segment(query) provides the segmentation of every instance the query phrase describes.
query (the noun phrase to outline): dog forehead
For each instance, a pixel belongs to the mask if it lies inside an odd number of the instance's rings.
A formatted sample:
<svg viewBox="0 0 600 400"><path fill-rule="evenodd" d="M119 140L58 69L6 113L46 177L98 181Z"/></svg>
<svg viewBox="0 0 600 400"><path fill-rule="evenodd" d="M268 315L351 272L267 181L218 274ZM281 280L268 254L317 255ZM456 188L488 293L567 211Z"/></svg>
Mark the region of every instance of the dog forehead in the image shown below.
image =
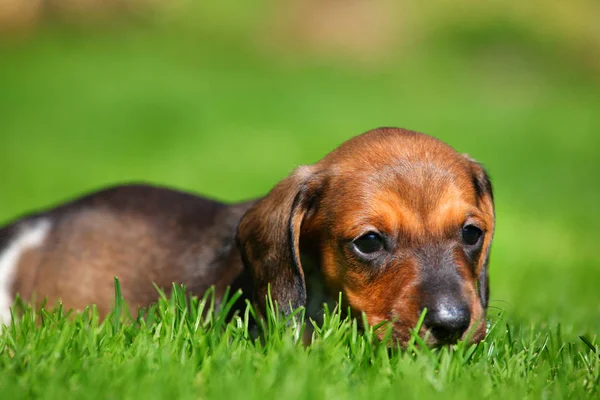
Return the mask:
<svg viewBox="0 0 600 400"><path fill-rule="evenodd" d="M328 167L328 186L331 197L343 197L345 201L370 201L374 198L401 198L410 207L430 208L438 204L442 199L450 197L474 196L473 178L467 160L454 151L433 151L404 149L394 152L392 148L389 152L363 152L354 157L344 157Z"/></svg>
<svg viewBox="0 0 600 400"><path fill-rule="evenodd" d="M332 186L331 195L326 195L325 207L334 227L338 234L347 237L353 237L372 229L388 232L404 232L413 235L444 233L447 229L463 223L468 215L477 213L476 203L471 200L475 197L472 188L460 184L450 179L426 180L417 184L399 178L394 181L360 180Z"/></svg>
<svg viewBox="0 0 600 400"><path fill-rule="evenodd" d="M423 146L419 140L408 141L409 145L401 146L387 146L387 151L383 151L375 145L363 147L356 157L340 157L329 169L330 175L325 198L325 207L343 230L345 226L359 228L368 225L377 225L384 229L396 230L402 227L412 227L420 230L433 228L441 230L446 225L465 218L465 214L476 206L476 194L467 160L448 146L430 137Z"/></svg>
<svg viewBox="0 0 600 400"><path fill-rule="evenodd" d="M450 146L436 138L425 134L398 128L379 128L364 133L348 140L326 156L321 162L332 167L343 167L347 168L360 167L367 165L379 166L388 164L392 161L397 160L427 161L442 160L447 164L453 160L460 160L464 158Z"/></svg>

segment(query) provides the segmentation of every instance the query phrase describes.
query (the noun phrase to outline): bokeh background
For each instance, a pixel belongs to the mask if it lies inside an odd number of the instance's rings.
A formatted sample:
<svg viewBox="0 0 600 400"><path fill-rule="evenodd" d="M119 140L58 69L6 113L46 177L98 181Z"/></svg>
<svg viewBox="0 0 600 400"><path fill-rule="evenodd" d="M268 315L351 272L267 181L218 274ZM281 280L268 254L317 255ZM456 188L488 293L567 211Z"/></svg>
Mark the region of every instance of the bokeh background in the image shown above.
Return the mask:
<svg viewBox="0 0 600 400"><path fill-rule="evenodd" d="M600 135L600 2L592 0L551 1L456 0L452 1L336 0L171 1L145 0L0 0L0 223L94 189L121 182L145 181L201 193L230 202L262 195L299 164L312 163L350 137L378 126L398 126L434 135L483 162L492 176L497 202L497 229L491 264L492 314L503 310L506 317L530 326L560 326L567 335L594 334L600 330Z"/></svg>

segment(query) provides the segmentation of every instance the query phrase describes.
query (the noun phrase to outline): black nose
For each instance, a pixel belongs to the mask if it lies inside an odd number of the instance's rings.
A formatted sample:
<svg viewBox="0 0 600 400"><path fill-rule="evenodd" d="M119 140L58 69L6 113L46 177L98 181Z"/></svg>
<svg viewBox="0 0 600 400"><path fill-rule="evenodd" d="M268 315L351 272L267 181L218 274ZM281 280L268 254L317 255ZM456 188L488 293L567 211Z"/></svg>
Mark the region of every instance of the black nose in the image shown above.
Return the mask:
<svg viewBox="0 0 600 400"><path fill-rule="evenodd" d="M435 302L431 308L428 307L424 322L425 327L428 328L435 339L442 344L454 343L461 338L464 333L468 328L470 323L470 311L468 306L464 303L444 298Z"/></svg>

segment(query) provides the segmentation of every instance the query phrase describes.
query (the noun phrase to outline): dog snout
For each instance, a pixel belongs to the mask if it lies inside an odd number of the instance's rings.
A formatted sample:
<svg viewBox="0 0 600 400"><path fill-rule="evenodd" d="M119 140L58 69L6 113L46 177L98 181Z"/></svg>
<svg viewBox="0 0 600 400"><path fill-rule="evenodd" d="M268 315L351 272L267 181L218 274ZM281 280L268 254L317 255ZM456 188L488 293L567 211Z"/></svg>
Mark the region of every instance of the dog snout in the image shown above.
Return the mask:
<svg viewBox="0 0 600 400"><path fill-rule="evenodd" d="M461 338L470 325L471 313L467 304L459 300L446 297L442 297L437 299L428 307L424 322L425 327L430 331L432 336L441 344L445 344L454 343Z"/></svg>

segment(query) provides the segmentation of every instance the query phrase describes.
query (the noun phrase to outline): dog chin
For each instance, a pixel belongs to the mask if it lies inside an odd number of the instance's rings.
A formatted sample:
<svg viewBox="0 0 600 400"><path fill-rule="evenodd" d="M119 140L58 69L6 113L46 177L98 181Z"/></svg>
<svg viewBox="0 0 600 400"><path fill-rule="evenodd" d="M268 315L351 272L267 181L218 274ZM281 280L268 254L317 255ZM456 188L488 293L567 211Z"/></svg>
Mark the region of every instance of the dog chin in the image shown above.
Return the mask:
<svg viewBox="0 0 600 400"><path fill-rule="evenodd" d="M485 323L480 323L473 332L473 330L468 331L463 337L448 341L440 341L433 336L429 330L422 328L419 333L421 340L413 343L418 347L422 344L430 348L440 348L446 346L451 346L455 345L460 341L465 341L470 345L479 343L485 338L486 334ZM405 350L411 341L412 335L411 333L412 329L407 328L406 324L397 322L392 329L391 338L387 343L389 347L399 347ZM383 326L377 333L379 340L385 340L390 337L387 329Z"/></svg>

